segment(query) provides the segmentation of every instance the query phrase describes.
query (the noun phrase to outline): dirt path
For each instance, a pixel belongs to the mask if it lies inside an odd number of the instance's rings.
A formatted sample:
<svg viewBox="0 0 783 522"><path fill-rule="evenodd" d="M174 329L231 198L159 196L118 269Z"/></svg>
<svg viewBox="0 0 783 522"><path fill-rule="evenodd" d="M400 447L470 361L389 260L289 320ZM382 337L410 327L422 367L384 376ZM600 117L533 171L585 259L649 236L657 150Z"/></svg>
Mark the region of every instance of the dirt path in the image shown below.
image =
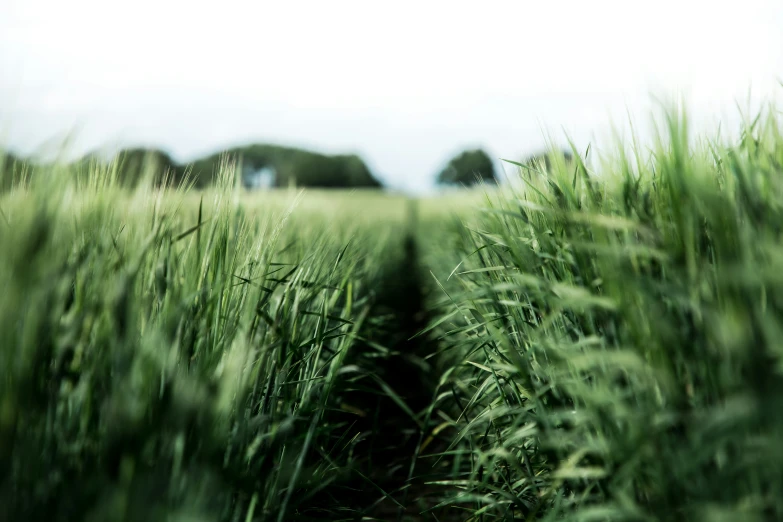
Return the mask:
<svg viewBox="0 0 783 522"><path fill-rule="evenodd" d="M362 339L353 349L350 364L361 368L360 377L344 384L338 400L350 406L349 411L329 412L329 421L335 428L335 438L352 440L351 450L356 457L349 477L343 477L339 486L326 488L313 505L329 505L345 515L344 520L379 520L392 522L464 520L464 513L442 509L429 513L444 497L444 487L427 483L451 478L450 467L439 465L440 473L434 467L436 458L419 455L419 447L432 431L434 423L426 417L439 379L425 358L434 350L434 341L418 334L429 324L426 308L426 272L420 265L416 233L416 213L413 205L399 260L388 264L375 291L377 297L361 335ZM425 451L430 455L446 449L446 441L431 440Z"/></svg>
<svg viewBox="0 0 783 522"><path fill-rule="evenodd" d="M370 479L387 493L386 497L376 489L375 496L380 500L367 506L364 516L370 519L389 521L459 521L458 512L444 509L428 512L441 501L444 493L443 487L427 483L451 477L447 472L437 472L433 465L437 459L430 457L416 458L420 444L432 430L433 424L426 414L434 396L439 378L425 358L433 352L433 341L425 336L416 337L430 322L426 312L425 291L428 286L423 280L423 271L419 263L418 247L414 233L415 213L404 243L404 257L400 266L394 269L381 289L375 312L390 317L383 335L383 343L394 351L384 362L382 380L407 405L408 413L392 398L392 394L379 395L376 405L377 418L381 420L374 426L373 466ZM446 449L445 442L435 440L425 450L430 455Z"/></svg>

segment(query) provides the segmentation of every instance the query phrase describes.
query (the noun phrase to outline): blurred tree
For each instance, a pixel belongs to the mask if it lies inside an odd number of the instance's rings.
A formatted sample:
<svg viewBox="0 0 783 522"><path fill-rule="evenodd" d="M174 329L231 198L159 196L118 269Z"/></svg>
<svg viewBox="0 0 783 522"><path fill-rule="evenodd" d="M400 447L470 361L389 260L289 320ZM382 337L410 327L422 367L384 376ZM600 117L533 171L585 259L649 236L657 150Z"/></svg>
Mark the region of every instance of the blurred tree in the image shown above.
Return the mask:
<svg viewBox="0 0 783 522"><path fill-rule="evenodd" d="M464 185L468 186L476 183L480 180L484 182L496 181L496 176L494 166L492 160L486 152L480 149L472 149L465 151L454 157L440 173L437 178L438 183L450 185Z"/></svg>
<svg viewBox="0 0 783 522"><path fill-rule="evenodd" d="M340 164L342 169L346 172L347 180L350 187L379 188L383 185L372 174L368 167L360 157L354 154L349 155L340 155L335 157Z"/></svg>
<svg viewBox="0 0 783 522"><path fill-rule="evenodd" d="M338 188L381 187L381 183L375 178L361 158L355 155L344 155L330 156L295 148L272 145L257 144L230 149L198 160L193 163L193 174L199 178L214 178L218 173L227 168L232 168L228 159L236 160L237 166L241 163L243 171L259 171L266 168L275 173L274 186L283 187L292 184L304 187Z"/></svg>
<svg viewBox="0 0 783 522"><path fill-rule="evenodd" d="M144 178L148 176L155 186L178 186L184 179L184 169L180 168L168 154L157 149L133 148L122 150L116 154L114 160L117 164L117 170L118 182L123 186L134 187Z"/></svg>
<svg viewBox="0 0 783 522"><path fill-rule="evenodd" d="M249 189L256 185L254 176L261 172L266 176L273 177L271 184L280 187L292 184L303 187L336 188L379 188L383 185L374 177L362 159L355 154L330 156L300 149L273 145L258 144L241 147L236 147L198 159L186 165L177 164L168 153L158 149L137 147L120 150L112 158L110 167L116 169L118 183L123 187L135 188L143 179L148 179L155 186L175 187L185 182L199 190L214 185L221 175L234 179L241 178L241 182ZM0 150L0 189L8 189L23 174L27 178L37 163ZM70 173L86 179L95 168L107 166L100 153L92 152L69 164Z"/></svg>
<svg viewBox="0 0 783 522"><path fill-rule="evenodd" d="M380 187L381 185L371 174L368 168L358 156L352 155L328 156L311 153L302 153L291 157L285 166L280 170L276 182L277 186L285 186L292 183L298 186L326 188L351 188Z"/></svg>

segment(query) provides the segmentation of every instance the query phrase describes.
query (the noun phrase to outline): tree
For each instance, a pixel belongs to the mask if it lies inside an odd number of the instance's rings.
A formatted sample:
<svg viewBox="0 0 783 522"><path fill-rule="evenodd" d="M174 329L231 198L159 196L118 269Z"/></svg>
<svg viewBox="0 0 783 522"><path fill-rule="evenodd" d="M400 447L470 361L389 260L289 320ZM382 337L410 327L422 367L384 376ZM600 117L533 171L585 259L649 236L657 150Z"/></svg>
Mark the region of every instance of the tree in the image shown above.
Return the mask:
<svg viewBox="0 0 783 522"><path fill-rule="evenodd" d="M284 168L280 170L277 182L278 186L285 186L290 182L303 187L332 188L375 188L380 187L380 183L373 177L365 164L358 156L352 155L329 156L311 153L297 154L290 160Z"/></svg>
<svg viewBox="0 0 783 522"><path fill-rule="evenodd" d="M302 149L264 144L256 144L230 149L198 160L193 163L193 174L200 179L211 179L220 169L220 165L227 157L241 162L243 168L252 171L258 171L262 169L269 169L275 173L274 186L285 187L292 183L299 187L342 188L381 187L381 183L374 177L362 159L355 155L326 155Z"/></svg>
<svg viewBox="0 0 783 522"><path fill-rule="evenodd" d="M170 156L165 152L155 149L134 148L121 150L114 158L117 163L118 181L122 186L133 187L137 186L144 176L150 175L154 186L161 186L165 184L169 186L176 186L183 181L183 170L179 168Z"/></svg>
<svg viewBox="0 0 783 522"><path fill-rule="evenodd" d="M440 172L437 178L438 183L449 185L462 185L469 186L475 184L479 181L488 182L497 180L493 162L487 153L480 149L472 149L464 151L450 160L446 167Z"/></svg>
<svg viewBox="0 0 783 522"><path fill-rule="evenodd" d="M356 155L326 155L301 149L267 144L254 144L224 150L195 160L187 164L178 164L164 150L136 148L122 150L115 155L113 159L120 185L127 187L135 187L148 176L155 186L179 186L185 179L198 190L214 185L223 175L243 177L250 173L264 171L273 175L272 185L283 188L291 183L301 187L342 188L381 188L381 184L372 174L362 159ZM98 155L88 155L72 165L87 173L95 161L102 163ZM248 187L255 185L247 179L240 179ZM11 169L0 166L0 172Z"/></svg>
<svg viewBox="0 0 783 522"><path fill-rule="evenodd" d="M345 173L347 185L353 188L378 188L382 187L381 182L376 178L372 174L368 167L360 157L354 154L348 155L339 155L334 157L340 164Z"/></svg>

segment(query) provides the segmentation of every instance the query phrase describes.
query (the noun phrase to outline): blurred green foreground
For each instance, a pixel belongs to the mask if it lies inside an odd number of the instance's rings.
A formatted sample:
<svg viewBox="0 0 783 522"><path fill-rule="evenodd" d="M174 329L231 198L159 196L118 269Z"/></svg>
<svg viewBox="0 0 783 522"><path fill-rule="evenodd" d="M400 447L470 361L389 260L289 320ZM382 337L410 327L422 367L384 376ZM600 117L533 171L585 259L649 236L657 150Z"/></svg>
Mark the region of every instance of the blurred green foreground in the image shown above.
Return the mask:
<svg viewBox="0 0 783 522"><path fill-rule="evenodd" d="M54 167L4 169L0 206L0 520L171 521L401 520L746 521L783 520L783 133L773 110L748 123L739 141L693 141L683 114L670 112L656 148L624 147L605 161L558 160L522 166L515 184L414 200L377 191L243 192L226 165L218 187L204 192L155 188L152 182L125 189L113 180L111 167L96 167L87 176Z"/></svg>

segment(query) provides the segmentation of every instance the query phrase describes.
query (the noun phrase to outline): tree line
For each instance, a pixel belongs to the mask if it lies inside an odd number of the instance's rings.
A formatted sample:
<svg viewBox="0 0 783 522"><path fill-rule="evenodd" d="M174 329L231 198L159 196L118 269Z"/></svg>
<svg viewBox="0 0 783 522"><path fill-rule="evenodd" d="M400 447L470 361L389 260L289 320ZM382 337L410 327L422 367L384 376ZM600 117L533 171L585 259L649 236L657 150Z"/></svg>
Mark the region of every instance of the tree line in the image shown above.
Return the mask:
<svg viewBox="0 0 783 522"><path fill-rule="evenodd" d="M251 188L263 185L274 187L296 186L318 188L382 188L383 184L370 170L362 158L355 154L328 155L297 148L265 144L255 144L221 151L188 163L179 163L163 150L151 148L133 148L121 150L107 161L96 153L90 153L72 163L73 170L86 174L95 166L107 164L121 186L134 187L147 178L156 186L178 186L185 183L199 189L214 185L222 173L235 173L246 187ZM436 177L438 185L469 186L479 183L495 183L498 178L493 160L484 149L474 148L462 151L449 160ZM0 150L0 189L8 188L13 182L30 176L38 164L32 158L23 158ZM549 167L551 155L540 153L521 160L521 164L533 167L540 159ZM572 159L570 153L561 152L568 162Z"/></svg>

